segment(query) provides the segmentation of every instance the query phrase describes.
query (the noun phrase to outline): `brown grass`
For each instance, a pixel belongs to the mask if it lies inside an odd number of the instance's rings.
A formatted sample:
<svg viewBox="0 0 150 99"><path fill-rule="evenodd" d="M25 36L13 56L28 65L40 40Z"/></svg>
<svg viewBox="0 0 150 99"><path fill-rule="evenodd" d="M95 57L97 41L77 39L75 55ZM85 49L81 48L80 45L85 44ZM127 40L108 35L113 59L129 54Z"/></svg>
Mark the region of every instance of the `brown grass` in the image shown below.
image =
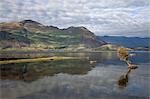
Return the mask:
<svg viewBox="0 0 150 99"><path fill-rule="evenodd" d="M29 59L24 59L12 60L8 60L0 61L0 64L4 64L15 63L20 63L31 62L35 62L48 61L62 60L71 59L86 59L86 57L60 57L62 56L58 57L54 56L54 57L41 58Z"/></svg>

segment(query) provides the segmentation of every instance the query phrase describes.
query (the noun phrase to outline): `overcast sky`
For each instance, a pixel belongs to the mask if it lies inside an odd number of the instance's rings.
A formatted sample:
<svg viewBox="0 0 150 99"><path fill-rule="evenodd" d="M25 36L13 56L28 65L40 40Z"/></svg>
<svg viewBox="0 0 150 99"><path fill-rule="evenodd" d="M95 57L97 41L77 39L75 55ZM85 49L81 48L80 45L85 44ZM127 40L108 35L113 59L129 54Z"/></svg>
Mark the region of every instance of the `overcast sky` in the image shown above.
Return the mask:
<svg viewBox="0 0 150 99"><path fill-rule="evenodd" d="M29 19L40 22L41 23L45 25L52 25L57 26L60 28L65 28L71 26L84 26L93 32L97 35L112 35L131 36L150 37L150 0L0 0L0 22L20 21L22 20Z"/></svg>

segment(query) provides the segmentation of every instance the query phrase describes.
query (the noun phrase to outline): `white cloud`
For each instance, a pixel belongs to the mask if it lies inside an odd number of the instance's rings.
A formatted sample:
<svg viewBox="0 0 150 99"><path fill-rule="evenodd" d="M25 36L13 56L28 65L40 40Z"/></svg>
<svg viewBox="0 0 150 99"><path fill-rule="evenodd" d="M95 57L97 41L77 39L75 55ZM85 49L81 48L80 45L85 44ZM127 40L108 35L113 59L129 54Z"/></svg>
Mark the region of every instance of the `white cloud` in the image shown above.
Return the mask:
<svg viewBox="0 0 150 99"><path fill-rule="evenodd" d="M0 5L0 20L1 22L8 21L20 21L26 19L30 19L41 22L42 23L46 25L53 25L61 27L61 28L71 26L79 26L81 25L86 27L97 34L98 35L114 35L135 36L149 36L150 30L150 0L97 0L47 0L1 0Z"/></svg>

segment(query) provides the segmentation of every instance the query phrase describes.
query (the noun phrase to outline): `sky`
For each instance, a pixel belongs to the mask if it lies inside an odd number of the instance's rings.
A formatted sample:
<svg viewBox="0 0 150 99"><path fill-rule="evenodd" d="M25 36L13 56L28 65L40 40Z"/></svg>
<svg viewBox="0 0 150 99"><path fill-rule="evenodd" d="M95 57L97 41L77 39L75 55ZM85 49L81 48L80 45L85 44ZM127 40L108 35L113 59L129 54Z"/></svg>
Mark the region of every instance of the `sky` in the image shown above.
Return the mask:
<svg viewBox="0 0 150 99"><path fill-rule="evenodd" d="M24 20L29 19L40 22L41 23L45 25L51 25L56 26L60 28L66 28L72 26L83 26L93 32L97 35L104 36L102 35L121 36L125 36L146 37L150 37L150 0L0 0L0 22L5 22L20 21Z"/></svg>

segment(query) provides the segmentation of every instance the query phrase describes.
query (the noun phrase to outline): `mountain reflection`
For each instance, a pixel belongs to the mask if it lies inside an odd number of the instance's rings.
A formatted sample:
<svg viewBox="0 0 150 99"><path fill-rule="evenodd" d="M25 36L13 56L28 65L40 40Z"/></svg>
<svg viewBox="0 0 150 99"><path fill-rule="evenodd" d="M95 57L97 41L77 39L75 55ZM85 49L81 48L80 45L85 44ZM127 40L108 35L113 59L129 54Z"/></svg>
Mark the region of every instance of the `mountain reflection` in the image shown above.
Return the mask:
<svg viewBox="0 0 150 99"><path fill-rule="evenodd" d="M0 66L1 70L1 75L0 79L5 80L5 79L14 80L31 81L38 79L43 76L52 76L59 73L65 73L73 75L83 75L88 73L88 71L89 71L97 65L97 63L102 63L108 60L114 59L114 58L116 54L111 52L99 53L46 53L32 53L34 54L28 53L30 54L24 53L20 53L20 57L18 52L14 53L18 55L14 56L16 55L11 54L7 54L7 58L6 56L3 56L4 60L5 58L7 59L11 58L13 59L21 57L22 58L28 58L43 57L52 56L56 56L81 57L89 57L88 59L78 60L63 60L59 61L41 62L26 63L8 64L2 65ZM91 65L91 62L95 62L93 63Z"/></svg>
<svg viewBox="0 0 150 99"><path fill-rule="evenodd" d="M17 80L29 81L33 81L43 76L52 76L59 73L65 73L73 75L83 75L88 73L92 68L92 67L88 61L86 60L63 60L61 61L44 62L28 63L11 64L3 65L1 67L1 79L6 80L4 79ZM94 65L93 63L92 65Z"/></svg>
<svg viewBox="0 0 150 99"><path fill-rule="evenodd" d="M148 60L144 58L149 56L149 53L139 53L139 55L144 55L142 60L138 69L133 72L131 71L126 71L127 67L125 63L120 61L115 52L110 53L110 52L101 52L99 53L71 53L67 54L67 53L56 54L52 53L46 55L49 56L55 56L59 55L62 56L89 57L88 59L78 60L63 60L59 61L39 62L26 63L10 64L0 65L1 73L0 79L1 95L1 99L103 99L148 99L149 97L149 83L147 82L149 79L149 73L148 69L150 65ZM137 55L134 61L135 64L141 59ZM124 75L121 77L119 76L125 71ZM118 88L118 84L122 89ZM120 78L118 82L118 77ZM117 79L117 84L116 82Z"/></svg>

